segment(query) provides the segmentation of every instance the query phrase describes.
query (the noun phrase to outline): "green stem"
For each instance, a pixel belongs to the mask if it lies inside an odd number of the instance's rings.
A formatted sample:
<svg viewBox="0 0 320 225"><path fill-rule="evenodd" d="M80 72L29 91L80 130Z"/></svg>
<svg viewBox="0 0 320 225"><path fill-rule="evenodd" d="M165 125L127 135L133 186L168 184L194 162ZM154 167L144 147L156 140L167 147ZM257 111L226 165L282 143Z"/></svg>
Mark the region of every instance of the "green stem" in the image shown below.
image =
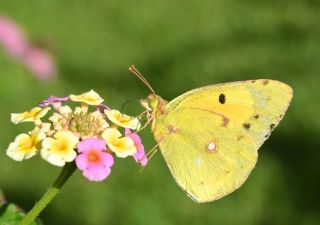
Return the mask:
<svg viewBox="0 0 320 225"><path fill-rule="evenodd" d="M47 206L60 191L60 190L65 183L73 173L75 171L76 167L75 163L73 162L65 165L62 170L60 174L54 183L45 193L41 198L27 214L19 224L20 225L28 225L32 223L46 206Z"/></svg>

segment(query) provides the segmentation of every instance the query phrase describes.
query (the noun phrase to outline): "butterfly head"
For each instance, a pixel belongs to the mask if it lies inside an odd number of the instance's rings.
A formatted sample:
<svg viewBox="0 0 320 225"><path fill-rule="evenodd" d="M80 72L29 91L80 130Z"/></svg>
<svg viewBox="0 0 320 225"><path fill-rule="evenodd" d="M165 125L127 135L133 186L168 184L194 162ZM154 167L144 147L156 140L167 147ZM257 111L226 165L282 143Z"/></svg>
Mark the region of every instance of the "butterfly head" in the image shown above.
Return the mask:
<svg viewBox="0 0 320 225"><path fill-rule="evenodd" d="M148 82L144 77L134 65L133 65L129 67L129 71L131 72L145 84L149 89L152 92L146 99L140 100L141 105L146 109L147 115L149 121L155 121L155 118L158 113L162 114L165 110L165 106L167 103L167 101L166 101L159 96L155 94L155 92L151 86Z"/></svg>
<svg viewBox="0 0 320 225"><path fill-rule="evenodd" d="M167 101L166 101L159 96L155 94L151 94L145 99L140 100L141 105L146 109L152 114L158 112L163 112L164 110L164 106L166 105Z"/></svg>

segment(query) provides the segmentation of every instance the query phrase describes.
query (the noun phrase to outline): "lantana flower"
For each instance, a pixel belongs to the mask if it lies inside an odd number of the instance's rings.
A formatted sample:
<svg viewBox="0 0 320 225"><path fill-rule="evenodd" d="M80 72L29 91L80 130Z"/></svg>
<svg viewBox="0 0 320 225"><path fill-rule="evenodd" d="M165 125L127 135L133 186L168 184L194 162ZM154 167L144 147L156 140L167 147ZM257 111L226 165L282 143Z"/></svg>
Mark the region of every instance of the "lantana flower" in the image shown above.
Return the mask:
<svg viewBox="0 0 320 225"><path fill-rule="evenodd" d="M15 138L14 142L10 143L10 144L6 152L9 157L17 161L21 161L24 159L28 159L35 155L40 149L39 149L41 146L40 142L46 137L44 132L43 132L38 128L37 127L32 131L28 133L30 134L24 134L24 133L19 135Z"/></svg>
<svg viewBox="0 0 320 225"><path fill-rule="evenodd" d="M70 95L70 98L72 101L86 103L84 104L92 105L96 106L101 104L104 100L100 97L98 93L97 93L93 90L88 91L90 92L86 92L80 95Z"/></svg>
<svg viewBox="0 0 320 225"><path fill-rule="evenodd" d="M69 162L74 162L78 168L89 181L101 181L108 177L111 172L111 167L114 162L113 157L125 158L131 156L144 167L148 160L139 136L130 130L140 129L140 120L136 117L126 115L103 104L103 99L95 92L92 90L79 95L71 95L64 97L51 96L39 103L40 107L36 107L28 111L21 113L11 113L11 121L16 124L29 121L34 122L35 127L33 131L26 134L20 134L16 138L9 146L7 150L7 155L15 160L19 161L30 158L39 152L42 158L51 164L57 166L62 167ZM69 100L80 104L72 108L67 104ZM51 108L53 109L47 120L42 119L48 112Z"/></svg>
<svg viewBox="0 0 320 225"><path fill-rule="evenodd" d="M105 115L107 115L108 119L117 125L121 127L128 128L135 130L140 128L140 126L141 126L138 118L129 116L121 113L120 111L116 110L106 110L108 109L104 110Z"/></svg>
<svg viewBox="0 0 320 225"><path fill-rule="evenodd" d="M63 115L68 115L66 114L72 113L72 109L70 107L66 105L62 106L60 106L57 110L57 112Z"/></svg>
<svg viewBox="0 0 320 225"><path fill-rule="evenodd" d="M78 137L69 131L58 131L54 136L54 138L49 137L43 140L42 145L41 155L43 159L47 160L50 163L57 166L64 166L66 162L70 162L74 160L76 156L77 155L75 150L74 150L79 140Z"/></svg>
<svg viewBox="0 0 320 225"><path fill-rule="evenodd" d="M117 157L123 158L134 155L137 151L137 150L132 139L127 137L122 137L122 135L120 131L115 128L107 128L102 134L101 136L106 142L111 151L115 153Z"/></svg>
<svg viewBox="0 0 320 225"><path fill-rule="evenodd" d="M112 155L109 153L105 152L106 148L106 144L104 140L97 139L93 138L88 138L78 143L77 149L80 154L76 157L75 161L78 168L83 171L83 175L90 181L101 181L105 179L109 175L111 171L110 167L112 166L114 161Z"/></svg>
<svg viewBox="0 0 320 225"><path fill-rule="evenodd" d="M39 123L41 124L37 125L39 129L45 133L46 133L50 132L51 128L51 123Z"/></svg>
<svg viewBox="0 0 320 225"><path fill-rule="evenodd" d="M138 161L142 166L146 166L148 160L145 153L143 144L142 143L140 138L136 133L132 133L130 129L126 128L125 131L125 136L131 138L134 142L135 148L136 146L137 151L133 156L133 157L137 163Z"/></svg>
<svg viewBox="0 0 320 225"><path fill-rule="evenodd" d="M21 113L11 113L11 121L16 124L23 122L37 122L41 117L45 116L50 109L50 107L42 108L38 107L34 107L34 108L29 111L28 111Z"/></svg>

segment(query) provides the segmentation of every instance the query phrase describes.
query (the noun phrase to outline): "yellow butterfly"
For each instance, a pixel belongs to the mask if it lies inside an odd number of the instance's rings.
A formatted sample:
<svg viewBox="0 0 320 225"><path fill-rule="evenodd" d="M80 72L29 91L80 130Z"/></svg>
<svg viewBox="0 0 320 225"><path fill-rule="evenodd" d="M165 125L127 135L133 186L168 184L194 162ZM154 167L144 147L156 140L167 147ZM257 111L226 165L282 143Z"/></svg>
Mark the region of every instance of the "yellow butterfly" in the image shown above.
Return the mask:
<svg viewBox="0 0 320 225"><path fill-rule="evenodd" d="M257 162L258 150L283 117L290 103L293 93L291 87L279 81L264 79L243 81L211 85L192 90L181 95L169 102L156 95L149 84L133 65L129 70L134 73L149 87L152 92L145 100L141 100L141 104L147 109L149 121L152 122L152 131L164 158L173 176L178 184L187 194L190 198L199 203L214 201L232 192L241 186L245 181Z"/></svg>

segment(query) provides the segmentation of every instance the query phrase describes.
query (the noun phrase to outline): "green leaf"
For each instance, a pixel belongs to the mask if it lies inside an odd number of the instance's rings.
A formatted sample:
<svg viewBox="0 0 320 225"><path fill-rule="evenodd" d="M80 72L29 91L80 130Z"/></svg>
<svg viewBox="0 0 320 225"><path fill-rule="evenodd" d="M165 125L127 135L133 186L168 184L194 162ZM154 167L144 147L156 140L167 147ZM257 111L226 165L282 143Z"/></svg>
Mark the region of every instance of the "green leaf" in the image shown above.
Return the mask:
<svg viewBox="0 0 320 225"><path fill-rule="evenodd" d="M17 225L23 218L26 215L21 208L16 205L12 203L6 203L5 199L1 191L0 192L0 225ZM30 224L32 225L40 225L41 223L37 221L38 222L34 222Z"/></svg>

